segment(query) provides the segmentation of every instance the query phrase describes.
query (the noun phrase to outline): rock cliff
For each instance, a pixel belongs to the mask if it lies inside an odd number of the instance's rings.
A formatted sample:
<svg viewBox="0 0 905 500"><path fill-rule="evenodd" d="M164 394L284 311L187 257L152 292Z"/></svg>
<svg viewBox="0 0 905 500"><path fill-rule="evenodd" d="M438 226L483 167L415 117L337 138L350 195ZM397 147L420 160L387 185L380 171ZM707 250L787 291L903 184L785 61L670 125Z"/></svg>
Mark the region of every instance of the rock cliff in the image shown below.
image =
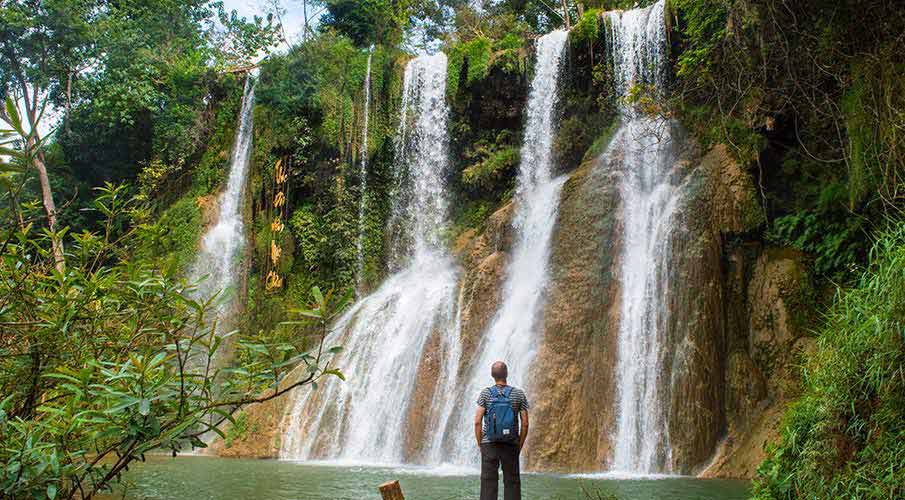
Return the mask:
<svg viewBox="0 0 905 500"><path fill-rule="evenodd" d="M674 471L716 477L751 477L763 456L763 443L772 439L785 404L796 391L795 353L808 347L804 301L809 293L803 257L792 251L768 247L744 235L762 223L763 215L752 176L729 155L727 147L717 146L703 154L677 127L673 134L677 152L671 171L686 192L671 239L673 257L669 267L669 346L662 383L668 384L668 426ZM570 175L563 188L550 265L551 275L542 322L543 336L531 377L532 431L525 464L531 470L570 472L604 471L612 458L616 391L614 376L620 308L621 202L619 188L623 166L619 147L611 147L606 155L589 156ZM459 373L469 370L474 351L497 309L512 241L512 201L494 212L479 229L467 230L456 239L452 252L460 262L459 307L462 352ZM278 400L246 409L244 428L232 433L228 444L216 443L211 450L223 456L273 457L279 452L285 400ZM440 372L439 345L434 334L425 347L419 371L425 379L414 393L417 400L410 408L425 408L435 397L435 387L427 381ZM412 432L405 442L405 457L414 462L424 459L424 435L431 421L423 411L407 415ZM601 140L607 143L611 128Z"/></svg>

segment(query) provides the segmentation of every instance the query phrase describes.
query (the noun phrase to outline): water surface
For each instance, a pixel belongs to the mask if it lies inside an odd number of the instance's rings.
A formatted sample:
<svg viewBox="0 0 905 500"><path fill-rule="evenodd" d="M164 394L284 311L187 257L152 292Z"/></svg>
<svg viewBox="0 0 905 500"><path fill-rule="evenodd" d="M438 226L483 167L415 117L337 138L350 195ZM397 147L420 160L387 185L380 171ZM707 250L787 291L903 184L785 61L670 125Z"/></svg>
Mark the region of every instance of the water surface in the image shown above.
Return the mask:
<svg viewBox="0 0 905 500"><path fill-rule="evenodd" d="M285 461L191 457L148 457L147 463L135 465L124 477L130 499L162 499L217 500L255 499L260 500L380 500L376 486L390 479L399 479L407 500L470 500L478 498L478 477L476 471L456 469L437 469L370 467L347 465L319 465ZM639 499L683 500L702 499L740 500L747 497L748 483L743 481L713 480L673 477L654 479L605 478L597 476L580 477L544 474L524 474L523 479L523 499L528 500L586 500L581 487L593 493L615 494L620 500Z"/></svg>

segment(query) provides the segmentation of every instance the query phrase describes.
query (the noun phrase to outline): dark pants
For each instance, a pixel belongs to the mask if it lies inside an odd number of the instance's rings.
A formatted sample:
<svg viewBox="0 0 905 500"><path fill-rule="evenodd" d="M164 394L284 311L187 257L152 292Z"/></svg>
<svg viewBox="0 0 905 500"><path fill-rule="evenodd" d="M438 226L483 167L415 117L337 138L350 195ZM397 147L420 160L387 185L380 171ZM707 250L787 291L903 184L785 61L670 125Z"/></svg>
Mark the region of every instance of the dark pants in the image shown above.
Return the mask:
<svg viewBox="0 0 905 500"><path fill-rule="evenodd" d="M519 460L519 449L517 445L504 443L482 443L481 448L482 459L480 500L498 500L498 471L502 466L504 487L504 500L521 500Z"/></svg>

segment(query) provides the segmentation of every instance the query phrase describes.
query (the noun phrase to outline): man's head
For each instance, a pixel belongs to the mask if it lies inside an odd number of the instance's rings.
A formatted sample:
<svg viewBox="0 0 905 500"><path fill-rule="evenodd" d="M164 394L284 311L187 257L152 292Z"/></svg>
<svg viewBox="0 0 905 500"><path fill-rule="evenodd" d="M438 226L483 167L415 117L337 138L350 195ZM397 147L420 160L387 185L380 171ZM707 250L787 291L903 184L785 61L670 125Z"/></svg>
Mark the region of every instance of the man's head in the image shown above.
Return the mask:
<svg viewBox="0 0 905 500"><path fill-rule="evenodd" d="M502 361L498 361L493 363L491 367L491 375L495 381L500 382L500 381L505 382L508 377L508 369L506 364Z"/></svg>

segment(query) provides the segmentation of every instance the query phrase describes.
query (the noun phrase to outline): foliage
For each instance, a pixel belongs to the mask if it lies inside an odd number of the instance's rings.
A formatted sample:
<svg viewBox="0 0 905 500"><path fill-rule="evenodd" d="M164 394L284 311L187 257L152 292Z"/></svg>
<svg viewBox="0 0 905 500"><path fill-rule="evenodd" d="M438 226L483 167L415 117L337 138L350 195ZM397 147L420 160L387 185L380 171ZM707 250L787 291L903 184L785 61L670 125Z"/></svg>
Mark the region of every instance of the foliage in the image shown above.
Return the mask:
<svg viewBox="0 0 905 500"><path fill-rule="evenodd" d="M524 27L503 22L498 25L494 25L487 31L490 35L481 30L474 36L451 44L445 49L448 57L447 78L447 95L454 98L460 91L460 86L463 82L469 88L485 82L493 71L498 71L502 75L516 76L526 72L526 44Z"/></svg>
<svg viewBox="0 0 905 500"><path fill-rule="evenodd" d="M813 256L813 271L818 276L839 282L843 282L858 269L858 264L863 261L866 254L866 231L863 220L831 212L805 211L794 213L776 218L765 235L768 240L778 244L795 248Z"/></svg>
<svg viewBox="0 0 905 500"><path fill-rule="evenodd" d="M905 184L905 139L901 136L905 125L905 65L896 59L897 48L886 47L882 52L871 58L853 63L851 84L841 100L841 104L846 129L850 144L848 148L849 207L855 208L865 201L877 196L883 203L894 204L905 198L903 191Z"/></svg>
<svg viewBox="0 0 905 500"><path fill-rule="evenodd" d="M136 228L136 239L135 258L149 263L153 263L166 274L175 275L181 271L188 270L195 255L202 227L202 214L198 199L188 194L179 199L151 221L147 221Z"/></svg>
<svg viewBox="0 0 905 500"><path fill-rule="evenodd" d="M310 305L293 309L302 319L286 323L282 328L294 333L282 337L271 335L257 341L243 339L232 346L242 364L232 366L219 361L232 334L216 334L218 326L210 313L215 299L195 301L192 286L176 281L145 263L130 260L135 232L128 219L142 215L121 186L100 188L93 206L105 216L100 231L72 235L69 261L64 272L54 269L45 236L27 226L5 242L0 259L0 325L0 387L4 396L0 406L0 491L8 498L89 498L109 488L130 465L153 449L168 449L174 453L205 444L199 439L205 432L222 433L216 426L232 419L232 413L250 403L268 400L327 375L343 377L329 362L338 348L322 347L328 324L347 301L312 287ZM286 384L280 384L294 365L300 365L301 375ZM309 332L316 325L314 336L298 336L298 331Z"/></svg>
<svg viewBox="0 0 905 500"><path fill-rule="evenodd" d="M255 194L252 213L256 235L256 259L265 262L270 246L269 226L272 216L270 205L275 194L273 165L280 158L288 168L285 221L292 241L283 238L284 273L285 290L255 295L255 320L266 325L280 309L275 305L295 293L289 289L306 288L312 283L341 285L357 278L360 283L376 283L385 269L383 261L383 232L389 207L389 191L393 184L394 144L402 82L402 53L393 47L376 46L368 50L359 49L349 38L332 30L326 30L283 55L271 57L263 66L256 89L254 170L252 174L250 191ZM362 135L364 90L369 54L371 59L368 149L363 151ZM359 207L363 197L365 206L362 223L362 276L358 276ZM360 189L360 167L363 154L368 156L367 192Z"/></svg>
<svg viewBox="0 0 905 500"><path fill-rule="evenodd" d="M671 9L681 13L685 22L682 32L686 45L679 55L676 64L676 73L679 78L686 78L695 79L703 83L714 76L710 75L718 59L715 53L720 43L726 34L726 23L729 13L730 2L723 0L670 0Z"/></svg>
<svg viewBox="0 0 905 500"><path fill-rule="evenodd" d="M600 32L600 26L599 19L601 12L597 9L589 9L581 17L578 22L574 25L569 33L569 41L574 44L589 42L595 41Z"/></svg>
<svg viewBox="0 0 905 500"><path fill-rule="evenodd" d="M892 54L897 53L905 23L905 14L885 2L868 0L842 3L811 0L796 2L793 8L780 1L754 2L747 0L674 0L670 3L679 21L676 27L678 53L676 97L684 121L708 142L723 141L746 163L757 161L761 153L772 147L797 154L800 165L817 162L828 180L845 179L850 191L850 211L861 211L901 204L902 136L894 131L901 128L900 98L903 67Z"/></svg>
<svg viewBox="0 0 905 500"><path fill-rule="evenodd" d="M767 460L760 466L754 488L754 497L764 499L820 498L898 498L905 494L905 393L903 334L905 298L901 284L905 278L905 225L899 220L893 228L882 234L872 248L870 264L853 290L840 290L821 330L816 350L803 368L804 394L788 411L782 426L780 442L769 447Z"/></svg>
<svg viewBox="0 0 905 500"><path fill-rule="evenodd" d="M358 47L367 47L374 44L395 45L402 41L403 31L409 24L414 1L408 0L328 0L327 5L327 10L320 23L322 27L334 29L347 37Z"/></svg>
<svg viewBox="0 0 905 500"><path fill-rule="evenodd" d="M465 186L471 189L488 189L500 185L500 179L506 176L511 176L519 161L519 148L509 145L499 146L483 144L477 144L473 153L475 162L462 171L462 181Z"/></svg>

